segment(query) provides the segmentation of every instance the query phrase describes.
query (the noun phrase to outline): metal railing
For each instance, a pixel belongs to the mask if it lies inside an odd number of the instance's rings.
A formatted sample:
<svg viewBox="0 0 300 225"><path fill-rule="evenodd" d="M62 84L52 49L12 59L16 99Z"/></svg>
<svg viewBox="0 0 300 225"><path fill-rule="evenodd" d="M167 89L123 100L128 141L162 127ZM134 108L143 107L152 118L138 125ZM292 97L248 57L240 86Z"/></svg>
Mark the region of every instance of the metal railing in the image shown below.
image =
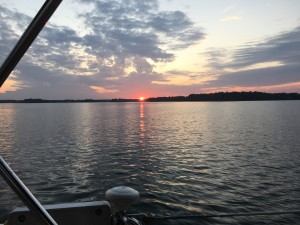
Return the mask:
<svg viewBox="0 0 300 225"><path fill-rule="evenodd" d="M46 23L50 18L59 5L63 0L47 0L43 5L37 14L23 34L16 45L12 50L10 54L6 59L2 65L0 69L0 88L4 82L23 56L32 43L40 32Z"/></svg>
<svg viewBox="0 0 300 225"><path fill-rule="evenodd" d="M63 0L46 0L45 2L25 31L2 65L0 69L0 88L2 85L28 49L57 8L62 1ZM3 159L0 155L0 174L19 197L32 212L40 221L43 225L55 225L57 224L23 183L17 176L14 172Z"/></svg>
<svg viewBox="0 0 300 225"><path fill-rule="evenodd" d="M33 195L20 179L18 177L0 155L0 174L7 183L23 202L30 210L43 225L58 225L55 221L39 202Z"/></svg>

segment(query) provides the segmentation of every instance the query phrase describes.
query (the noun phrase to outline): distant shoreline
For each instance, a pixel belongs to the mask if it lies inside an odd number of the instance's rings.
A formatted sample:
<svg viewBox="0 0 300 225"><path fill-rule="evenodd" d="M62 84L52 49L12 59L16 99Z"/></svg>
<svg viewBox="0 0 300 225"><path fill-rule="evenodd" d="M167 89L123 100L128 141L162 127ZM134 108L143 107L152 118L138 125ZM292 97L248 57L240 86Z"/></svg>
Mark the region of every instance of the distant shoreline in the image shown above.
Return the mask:
<svg viewBox="0 0 300 225"><path fill-rule="evenodd" d="M107 102L188 102L197 101L201 102L222 101L259 101L282 100L300 100L300 94L296 93L275 93L253 92L216 92L218 93L200 94L191 94L187 96L180 96L158 97L154 97L148 98L142 101L138 99L128 99L120 98L99 100L93 99L73 100L75 99L55 100L49 100L36 98L32 98L21 100L0 100L0 103L74 103Z"/></svg>

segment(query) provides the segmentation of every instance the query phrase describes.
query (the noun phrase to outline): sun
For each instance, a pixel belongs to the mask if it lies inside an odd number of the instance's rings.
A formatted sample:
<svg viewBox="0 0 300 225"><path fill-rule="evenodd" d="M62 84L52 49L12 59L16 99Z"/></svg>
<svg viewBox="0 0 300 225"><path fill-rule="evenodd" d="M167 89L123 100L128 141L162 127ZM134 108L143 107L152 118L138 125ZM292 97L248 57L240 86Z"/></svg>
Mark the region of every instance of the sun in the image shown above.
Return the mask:
<svg viewBox="0 0 300 225"><path fill-rule="evenodd" d="M145 99L142 95L140 98L139 96L139 101L144 101Z"/></svg>

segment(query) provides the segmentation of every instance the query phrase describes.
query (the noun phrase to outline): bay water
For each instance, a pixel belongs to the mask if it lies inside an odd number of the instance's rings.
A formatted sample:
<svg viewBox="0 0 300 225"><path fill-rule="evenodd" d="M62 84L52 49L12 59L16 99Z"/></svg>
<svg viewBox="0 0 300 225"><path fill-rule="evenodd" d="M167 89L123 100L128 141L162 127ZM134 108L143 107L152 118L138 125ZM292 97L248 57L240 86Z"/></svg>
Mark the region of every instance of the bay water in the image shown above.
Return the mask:
<svg viewBox="0 0 300 225"><path fill-rule="evenodd" d="M104 200L106 190L115 186L126 185L140 191L141 199L131 207L130 212L139 213L150 213L158 215L193 215L201 213L229 213L265 211L300 210L300 101L252 101L250 102L177 102L151 103L147 102L135 103L76 103L0 104L0 154L9 164L42 204ZM195 220L160 221L152 224L300 224L300 216L294 215L275 216L243 217L238 218ZM0 223L4 220L6 215L17 206L24 205L0 177Z"/></svg>

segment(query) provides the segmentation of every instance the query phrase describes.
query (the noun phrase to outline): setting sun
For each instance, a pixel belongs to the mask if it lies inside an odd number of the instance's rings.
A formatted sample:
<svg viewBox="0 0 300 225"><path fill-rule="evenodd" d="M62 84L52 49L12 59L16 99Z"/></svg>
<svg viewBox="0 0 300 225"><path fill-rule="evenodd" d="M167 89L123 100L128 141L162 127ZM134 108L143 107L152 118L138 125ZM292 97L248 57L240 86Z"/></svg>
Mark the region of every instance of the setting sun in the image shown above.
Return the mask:
<svg viewBox="0 0 300 225"><path fill-rule="evenodd" d="M139 97L140 102L141 101L144 101L145 98L143 97Z"/></svg>

